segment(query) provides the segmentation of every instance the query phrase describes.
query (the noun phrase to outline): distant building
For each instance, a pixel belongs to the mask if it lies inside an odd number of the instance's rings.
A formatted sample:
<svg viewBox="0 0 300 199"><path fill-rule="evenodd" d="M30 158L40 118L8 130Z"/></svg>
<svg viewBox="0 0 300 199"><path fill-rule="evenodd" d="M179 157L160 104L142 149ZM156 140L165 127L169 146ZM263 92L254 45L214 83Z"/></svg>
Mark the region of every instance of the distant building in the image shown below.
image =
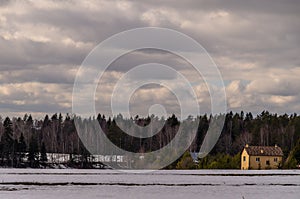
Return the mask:
<svg viewBox="0 0 300 199"><path fill-rule="evenodd" d="M282 149L278 146L277 145L273 146L250 146L247 144L244 148L242 153L241 156L241 168L242 170L255 169L278 169L282 164L282 160L283 154Z"/></svg>
<svg viewBox="0 0 300 199"><path fill-rule="evenodd" d="M191 152L190 150L190 155L193 160L193 162L198 163L199 161L198 162L198 157L199 153L195 152Z"/></svg>

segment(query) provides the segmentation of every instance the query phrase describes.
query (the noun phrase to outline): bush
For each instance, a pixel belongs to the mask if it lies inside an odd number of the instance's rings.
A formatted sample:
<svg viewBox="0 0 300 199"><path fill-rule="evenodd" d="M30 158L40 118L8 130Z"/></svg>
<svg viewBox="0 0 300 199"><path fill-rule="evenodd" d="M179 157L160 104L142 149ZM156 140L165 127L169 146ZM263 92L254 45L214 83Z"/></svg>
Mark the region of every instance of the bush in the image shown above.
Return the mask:
<svg viewBox="0 0 300 199"><path fill-rule="evenodd" d="M239 169L240 167L240 153L236 154L235 156L231 156L227 154L219 153L220 154L213 155L209 155L200 160L198 166L199 169Z"/></svg>
<svg viewBox="0 0 300 199"><path fill-rule="evenodd" d="M176 168L177 169L196 169L196 165L191 156L189 152L187 151L186 151L180 161L177 163Z"/></svg>

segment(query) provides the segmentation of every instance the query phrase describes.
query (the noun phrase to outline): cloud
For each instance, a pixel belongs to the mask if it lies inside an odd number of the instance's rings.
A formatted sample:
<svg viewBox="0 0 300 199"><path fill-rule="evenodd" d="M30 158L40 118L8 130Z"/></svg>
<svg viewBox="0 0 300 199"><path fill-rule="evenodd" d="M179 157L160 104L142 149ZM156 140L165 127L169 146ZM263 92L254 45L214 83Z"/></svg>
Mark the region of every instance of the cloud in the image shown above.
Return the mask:
<svg viewBox="0 0 300 199"><path fill-rule="evenodd" d="M74 83L75 75L76 75L78 66L66 65L42 65L38 67L23 67L19 69L7 69L6 71L4 68L0 75L0 83L6 83L8 82L12 84L13 83L37 82L42 83L47 83L68 84L72 84Z"/></svg>
<svg viewBox="0 0 300 199"><path fill-rule="evenodd" d="M229 109L237 111L241 110L259 112L265 109L276 112L294 112L300 109L299 93L300 57L300 28L299 24L300 2L296 0L289 0L285 1L275 0L271 2L258 0L243 2L237 0L217 1L219 0L199 1L190 0L179 2L166 0L158 2L144 1L75 1L71 0L61 1L48 0L44 1L11 1L5 0L0 2L0 110L3 115L12 114L22 114L27 111L39 114L50 112L70 112L71 107L72 87L76 74L80 73L79 67L86 56L97 44L112 35L128 29L147 26L157 26L175 29L190 36L203 45L219 67L221 73L226 85L227 99ZM179 72L186 76L193 86L204 111L210 111L210 96L202 77L193 70L190 65L180 58L170 53L149 49L132 52L121 57L110 65L109 69L101 80L97 91L100 95L98 100L103 100L107 106L111 97L111 93L119 78L136 65L154 62L171 66ZM145 108L159 101L163 101L165 105L170 107L175 104L175 98L167 95L163 88L147 86L142 88L134 95L133 99L132 111L145 113ZM158 74L165 78L166 74ZM89 72L94 74L97 70Z"/></svg>
<svg viewBox="0 0 300 199"><path fill-rule="evenodd" d="M71 98L72 86L61 84L46 84L38 82L28 82L26 83L2 84L0 86L0 103L1 105L0 112L4 113L7 112L13 112L19 115L18 112L26 112L33 113L37 112L42 113L52 112L50 113L59 112L71 112Z"/></svg>

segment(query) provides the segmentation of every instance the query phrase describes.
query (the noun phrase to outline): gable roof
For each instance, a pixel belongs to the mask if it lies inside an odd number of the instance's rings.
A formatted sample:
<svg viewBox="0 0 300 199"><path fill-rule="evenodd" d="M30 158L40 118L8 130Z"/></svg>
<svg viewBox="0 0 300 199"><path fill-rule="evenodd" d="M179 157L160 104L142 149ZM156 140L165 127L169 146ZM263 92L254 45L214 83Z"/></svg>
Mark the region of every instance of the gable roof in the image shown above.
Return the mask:
<svg viewBox="0 0 300 199"><path fill-rule="evenodd" d="M248 155L257 156L283 156L283 153L281 148L277 146L246 146L245 149L248 154Z"/></svg>

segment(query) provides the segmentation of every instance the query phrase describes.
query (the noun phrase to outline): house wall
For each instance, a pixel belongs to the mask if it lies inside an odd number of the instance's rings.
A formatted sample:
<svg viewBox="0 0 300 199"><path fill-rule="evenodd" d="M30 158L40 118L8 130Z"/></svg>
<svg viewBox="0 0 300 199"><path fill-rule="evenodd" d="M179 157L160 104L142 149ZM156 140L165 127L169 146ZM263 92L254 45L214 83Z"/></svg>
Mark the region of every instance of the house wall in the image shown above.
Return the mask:
<svg viewBox="0 0 300 199"><path fill-rule="evenodd" d="M277 169L280 163L281 165L282 163L282 157L278 156L250 156L249 159L249 169ZM260 158L260 162L256 161L256 158ZM273 160L275 159L273 158L277 158L277 162ZM270 165L267 165L267 161L269 161Z"/></svg>
<svg viewBox="0 0 300 199"><path fill-rule="evenodd" d="M246 170L249 169L249 156L245 149L244 149L241 155L241 168L242 170ZM245 160L244 162L244 158L245 156Z"/></svg>

